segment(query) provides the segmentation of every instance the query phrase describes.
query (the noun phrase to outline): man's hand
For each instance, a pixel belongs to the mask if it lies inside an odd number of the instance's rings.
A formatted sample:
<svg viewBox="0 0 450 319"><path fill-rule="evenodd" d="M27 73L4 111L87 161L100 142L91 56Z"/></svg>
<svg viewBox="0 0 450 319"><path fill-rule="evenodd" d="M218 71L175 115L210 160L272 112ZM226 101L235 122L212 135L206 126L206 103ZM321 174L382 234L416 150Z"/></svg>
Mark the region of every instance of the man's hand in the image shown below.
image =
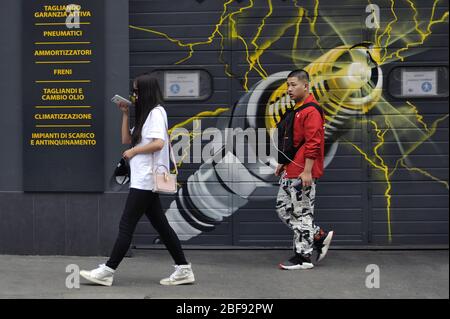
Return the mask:
<svg viewBox="0 0 450 319"><path fill-rule="evenodd" d="M312 185L312 176L311 172L303 171L299 176L299 177L302 181L302 183L303 187L308 187Z"/></svg>
<svg viewBox="0 0 450 319"><path fill-rule="evenodd" d="M123 153L123 158L124 158L128 160L129 160L137 154L134 148L130 148L132 149L129 149L124 152Z"/></svg>
<svg viewBox="0 0 450 319"><path fill-rule="evenodd" d="M276 169L275 174L276 176L280 176L282 172L282 170L283 172L285 168L285 164L278 164L278 165Z"/></svg>

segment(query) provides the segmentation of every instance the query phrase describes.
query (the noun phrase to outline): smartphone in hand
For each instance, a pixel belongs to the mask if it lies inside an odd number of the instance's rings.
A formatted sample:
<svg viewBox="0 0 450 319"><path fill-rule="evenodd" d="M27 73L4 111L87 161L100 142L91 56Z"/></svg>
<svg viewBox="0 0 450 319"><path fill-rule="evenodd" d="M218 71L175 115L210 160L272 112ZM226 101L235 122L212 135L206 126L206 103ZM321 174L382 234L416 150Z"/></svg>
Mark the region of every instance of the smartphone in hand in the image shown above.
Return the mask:
<svg viewBox="0 0 450 319"><path fill-rule="evenodd" d="M121 102L126 103L128 105L132 105L132 102L127 99L126 99L121 96L116 94L111 100L113 103L118 104Z"/></svg>

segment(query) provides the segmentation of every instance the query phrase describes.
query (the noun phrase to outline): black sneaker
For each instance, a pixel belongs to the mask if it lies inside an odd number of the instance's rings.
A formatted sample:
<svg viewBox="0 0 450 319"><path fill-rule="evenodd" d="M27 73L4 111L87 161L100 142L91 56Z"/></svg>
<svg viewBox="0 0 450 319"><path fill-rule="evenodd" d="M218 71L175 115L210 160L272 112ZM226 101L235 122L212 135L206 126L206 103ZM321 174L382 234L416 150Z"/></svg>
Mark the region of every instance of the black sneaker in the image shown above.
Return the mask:
<svg viewBox="0 0 450 319"><path fill-rule="evenodd" d="M317 251L316 262L320 262L326 255L330 246L334 233L334 231L331 231L327 232L321 229L318 235L317 234L314 238L313 248Z"/></svg>
<svg viewBox="0 0 450 319"><path fill-rule="evenodd" d="M280 269L287 270L294 270L303 269L301 270L310 269L314 267L309 256L303 256L299 254L297 254L290 258L289 260L279 264Z"/></svg>

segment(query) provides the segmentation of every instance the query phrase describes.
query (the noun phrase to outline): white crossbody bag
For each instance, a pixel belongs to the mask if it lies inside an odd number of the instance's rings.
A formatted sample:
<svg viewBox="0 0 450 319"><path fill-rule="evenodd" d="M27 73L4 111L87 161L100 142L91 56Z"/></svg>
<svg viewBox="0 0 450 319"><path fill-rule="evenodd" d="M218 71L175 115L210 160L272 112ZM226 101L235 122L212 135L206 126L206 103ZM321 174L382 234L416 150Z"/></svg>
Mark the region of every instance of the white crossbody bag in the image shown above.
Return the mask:
<svg viewBox="0 0 450 319"><path fill-rule="evenodd" d="M177 179L178 171L172 147L170 140L170 135L168 131L167 122L164 120L166 129L167 137L167 141L169 148L169 153L170 159L173 163L175 168L175 174L170 173L170 162L168 168L164 165L156 165L155 156L152 152L153 158L153 169L154 185L153 192L165 194L173 194L177 192ZM159 173L158 170L159 167L163 167L167 170L163 173ZM163 115L164 119L164 113L160 110Z"/></svg>

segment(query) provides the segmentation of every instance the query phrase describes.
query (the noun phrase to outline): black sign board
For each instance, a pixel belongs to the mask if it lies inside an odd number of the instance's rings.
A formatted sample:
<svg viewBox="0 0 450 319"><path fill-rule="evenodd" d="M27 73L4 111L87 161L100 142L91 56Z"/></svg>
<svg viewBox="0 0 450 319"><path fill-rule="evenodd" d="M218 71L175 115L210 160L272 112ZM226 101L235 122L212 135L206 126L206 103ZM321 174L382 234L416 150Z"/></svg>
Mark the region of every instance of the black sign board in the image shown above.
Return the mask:
<svg viewBox="0 0 450 319"><path fill-rule="evenodd" d="M100 192L104 190L104 128L103 119L104 91L104 2L100 0L76 0L72 1L54 0L23 0L23 87L23 183L24 191L79 192Z"/></svg>

